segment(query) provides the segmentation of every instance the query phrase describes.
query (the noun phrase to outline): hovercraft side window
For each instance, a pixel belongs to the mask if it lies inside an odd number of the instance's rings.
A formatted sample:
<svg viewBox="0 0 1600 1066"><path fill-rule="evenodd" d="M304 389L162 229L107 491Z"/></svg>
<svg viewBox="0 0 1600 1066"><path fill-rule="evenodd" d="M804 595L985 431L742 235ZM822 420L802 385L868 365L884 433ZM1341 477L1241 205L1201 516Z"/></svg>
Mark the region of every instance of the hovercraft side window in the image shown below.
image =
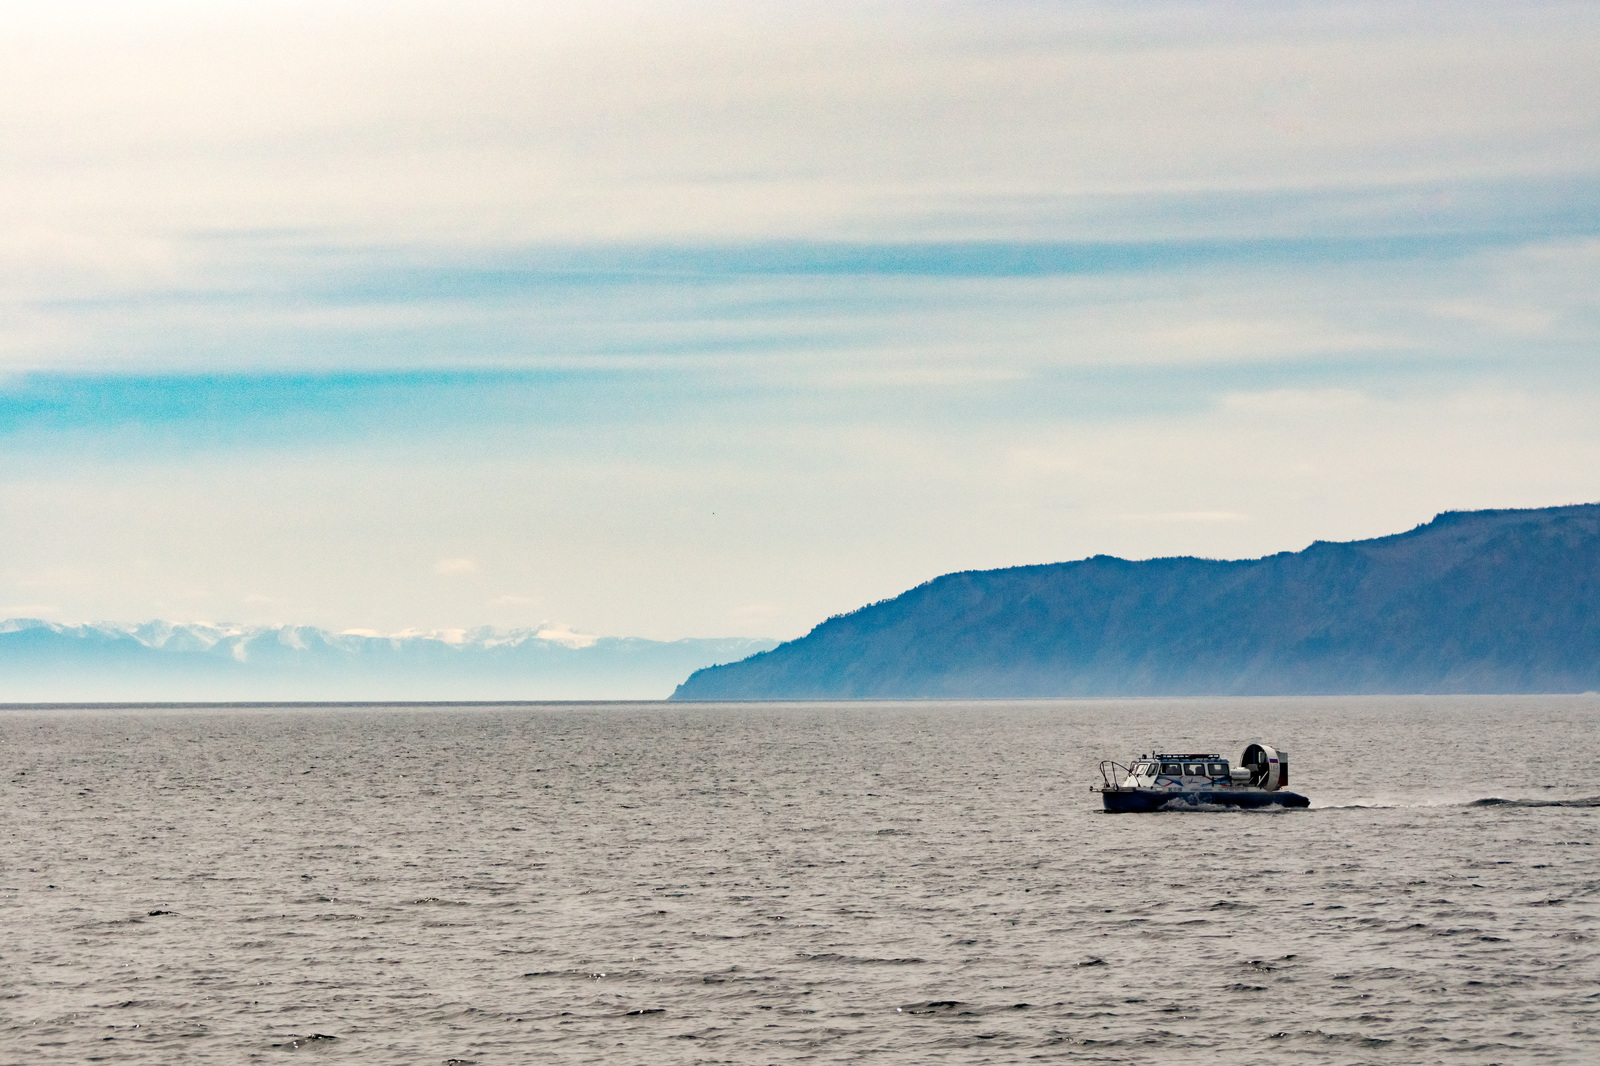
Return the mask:
<svg viewBox="0 0 1600 1066"><path fill-rule="evenodd" d="M1225 762L1215 762L1207 764L1210 776L1217 777L1227 777L1229 774L1228 764Z"/></svg>
<svg viewBox="0 0 1600 1066"><path fill-rule="evenodd" d="M1185 765L1184 773L1188 776L1206 776L1206 771L1205 764L1201 763L1192 763Z"/></svg>
<svg viewBox="0 0 1600 1066"><path fill-rule="evenodd" d="M1182 764L1176 763L1163 763L1161 766L1161 773L1165 775L1172 775L1181 776L1183 772Z"/></svg>

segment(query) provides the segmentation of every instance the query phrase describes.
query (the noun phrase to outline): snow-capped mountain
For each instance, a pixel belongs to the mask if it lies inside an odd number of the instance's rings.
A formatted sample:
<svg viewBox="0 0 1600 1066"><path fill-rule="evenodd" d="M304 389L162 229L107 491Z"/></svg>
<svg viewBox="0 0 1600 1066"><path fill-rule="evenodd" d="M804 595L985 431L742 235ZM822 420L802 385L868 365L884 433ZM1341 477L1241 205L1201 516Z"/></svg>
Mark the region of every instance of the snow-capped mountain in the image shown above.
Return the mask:
<svg viewBox="0 0 1600 1066"><path fill-rule="evenodd" d="M689 639L668 642L584 635L563 627L413 631L384 635L366 631L333 632L310 626L261 626L172 622L65 624L29 619L0 621L0 702L109 702L154 701L634 699L664 697L695 668L733 661L775 646L774 641L743 638Z"/></svg>

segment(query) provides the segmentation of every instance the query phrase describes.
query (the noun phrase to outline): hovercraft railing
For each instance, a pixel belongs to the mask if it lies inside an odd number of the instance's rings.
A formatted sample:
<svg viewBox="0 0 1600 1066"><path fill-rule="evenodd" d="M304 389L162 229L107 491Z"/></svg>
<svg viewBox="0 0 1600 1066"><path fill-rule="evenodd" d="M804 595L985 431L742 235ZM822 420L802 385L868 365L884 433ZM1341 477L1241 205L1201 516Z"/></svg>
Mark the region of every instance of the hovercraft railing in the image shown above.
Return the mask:
<svg viewBox="0 0 1600 1066"><path fill-rule="evenodd" d="M1132 776L1131 766L1124 765L1114 760L1107 760L1100 761L1099 769L1107 791L1119 791L1123 790L1121 782Z"/></svg>

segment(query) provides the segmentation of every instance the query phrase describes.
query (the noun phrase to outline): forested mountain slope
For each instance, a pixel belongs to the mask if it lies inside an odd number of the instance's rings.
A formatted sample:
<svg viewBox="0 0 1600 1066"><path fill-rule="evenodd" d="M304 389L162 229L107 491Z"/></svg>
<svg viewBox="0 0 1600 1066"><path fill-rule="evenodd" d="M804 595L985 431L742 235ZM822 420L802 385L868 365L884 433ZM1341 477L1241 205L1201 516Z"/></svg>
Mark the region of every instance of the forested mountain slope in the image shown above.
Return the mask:
<svg viewBox="0 0 1600 1066"><path fill-rule="evenodd" d="M1600 503L1543 509L1447 512L1408 533L1348 543L1317 542L1302 551L1237 562L1182 557L1133 562L1104 555L1066 563L948 574L886 601L825 621L804 637L735 663L698 670L673 694L675 699L772 699L1222 694L1554 692L1600 690Z"/></svg>

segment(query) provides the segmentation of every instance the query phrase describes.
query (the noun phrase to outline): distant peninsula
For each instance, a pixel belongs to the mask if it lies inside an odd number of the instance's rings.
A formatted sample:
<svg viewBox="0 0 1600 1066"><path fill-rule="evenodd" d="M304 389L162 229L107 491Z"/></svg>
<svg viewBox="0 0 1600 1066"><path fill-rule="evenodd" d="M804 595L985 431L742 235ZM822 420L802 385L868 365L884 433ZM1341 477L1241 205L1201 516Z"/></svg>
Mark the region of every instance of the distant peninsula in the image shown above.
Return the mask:
<svg viewBox="0 0 1600 1066"><path fill-rule="evenodd" d="M1600 503L1536 509L1447 512L1408 532L1359 542L1315 542L1305 550L1234 562L1186 557L1132 561L1101 555L1079 561L947 574L896 597L826 620L804 637L738 661L697 670L672 694L675 700L1088 697L1093 696L1489 693L1556 693L1600 690Z"/></svg>

